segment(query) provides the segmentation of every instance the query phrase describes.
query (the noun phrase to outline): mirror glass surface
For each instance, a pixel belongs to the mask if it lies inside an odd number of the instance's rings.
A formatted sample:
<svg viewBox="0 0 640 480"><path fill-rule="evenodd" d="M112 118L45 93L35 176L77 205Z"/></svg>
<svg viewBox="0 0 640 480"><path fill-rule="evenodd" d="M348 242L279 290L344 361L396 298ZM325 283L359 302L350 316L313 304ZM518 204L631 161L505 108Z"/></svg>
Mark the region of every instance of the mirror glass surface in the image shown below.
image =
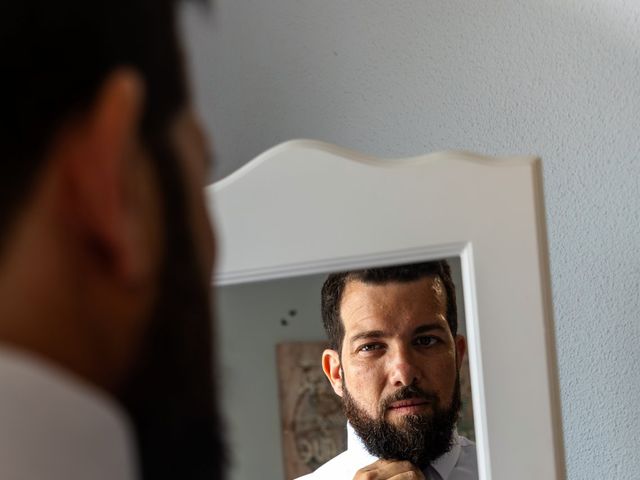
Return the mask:
<svg viewBox="0 0 640 480"><path fill-rule="evenodd" d="M327 344L320 311L321 288L327 273L223 286L214 288L219 326L219 339L223 393L223 406L226 413L232 458L231 479L261 478L288 479L314 469L346 448L345 420L341 410L341 400L334 393L321 369L321 353ZM462 405L457 431L471 440L475 439L468 357L466 355L460 371ZM450 265L456 292L459 333L466 336L463 286L459 257L446 258Z"/></svg>

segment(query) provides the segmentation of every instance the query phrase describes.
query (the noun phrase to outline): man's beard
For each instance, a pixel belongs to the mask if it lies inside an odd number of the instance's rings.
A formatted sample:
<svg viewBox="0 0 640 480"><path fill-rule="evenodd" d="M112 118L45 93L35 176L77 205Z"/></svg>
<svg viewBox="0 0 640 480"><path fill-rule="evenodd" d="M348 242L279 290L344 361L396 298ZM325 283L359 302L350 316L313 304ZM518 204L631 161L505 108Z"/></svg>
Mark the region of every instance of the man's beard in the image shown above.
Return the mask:
<svg viewBox="0 0 640 480"><path fill-rule="evenodd" d="M168 478L190 479L222 479L226 470L226 453L215 387L216 364L212 349L214 338L208 291L209 285L202 282L203 274L198 263L194 243L189 225L184 193L177 161L169 148L154 151L154 159L161 163L158 174L165 198L166 246L165 260L161 275L157 299L137 362L118 396L133 423L137 441L137 447L143 479L148 480Z"/></svg>
<svg viewBox="0 0 640 480"><path fill-rule="evenodd" d="M413 385L404 387L383 400L377 419L373 418L357 405L355 401L344 384L343 389L343 407L345 415L356 432L363 442L370 454L383 459L408 461L423 470L433 461L449 451L452 445L453 435L461 404L460 393L459 373L457 373L451 403L443 408L436 393L425 391ZM393 402L412 398L426 399L433 412L414 415L407 415L400 419L397 425L385 420L384 416L389 405Z"/></svg>

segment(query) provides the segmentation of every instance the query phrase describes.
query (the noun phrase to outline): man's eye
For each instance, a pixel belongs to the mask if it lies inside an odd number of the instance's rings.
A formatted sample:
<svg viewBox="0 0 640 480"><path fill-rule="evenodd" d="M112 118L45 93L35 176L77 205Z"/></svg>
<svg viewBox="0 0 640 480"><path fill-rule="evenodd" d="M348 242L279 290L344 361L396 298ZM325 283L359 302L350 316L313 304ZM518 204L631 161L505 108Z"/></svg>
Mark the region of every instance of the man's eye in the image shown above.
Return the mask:
<svg viewBox="0 0 640 480"><path fill-rule="evenodd" d="M358 348L358 352L369 352L381 349L382 348L382 344L376 343L372 343L368 344L364 344Z"/></svg>
<svg viewBox="0 0 640 480"><path fill-rule="evenodd" d="M431 346L435 344L438 340L436 337L430 336L420 336L415 339L414 342L416 345L425 346Z"/></svg>

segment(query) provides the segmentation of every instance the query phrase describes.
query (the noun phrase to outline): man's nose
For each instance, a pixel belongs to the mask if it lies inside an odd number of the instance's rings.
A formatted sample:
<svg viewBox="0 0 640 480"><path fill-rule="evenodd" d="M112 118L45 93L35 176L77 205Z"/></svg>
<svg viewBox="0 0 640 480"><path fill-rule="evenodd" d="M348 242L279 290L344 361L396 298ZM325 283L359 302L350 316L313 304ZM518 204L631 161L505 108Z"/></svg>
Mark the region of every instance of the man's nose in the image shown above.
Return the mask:
<svg viewBox="0 0 640 480"><path fill-rule="evenodd" d="M412 385L418 381L420 374L414 359L408 349L404 348L399 348L395 353L391 359L390 373L389 378L390 383L395 387L400 387Z"/></svg>

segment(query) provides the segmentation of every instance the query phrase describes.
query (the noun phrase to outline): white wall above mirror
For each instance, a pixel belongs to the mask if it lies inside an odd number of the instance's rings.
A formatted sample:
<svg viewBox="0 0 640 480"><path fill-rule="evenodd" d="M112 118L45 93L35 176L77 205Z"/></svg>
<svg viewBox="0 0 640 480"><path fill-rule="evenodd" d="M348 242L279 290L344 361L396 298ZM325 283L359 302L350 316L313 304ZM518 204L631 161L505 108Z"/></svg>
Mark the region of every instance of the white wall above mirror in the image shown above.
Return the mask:
<svg viewBox="0 0 640 480"><path fill-rule="evenodd" d="M303 325L297 304L311 310L313 304L292 297L298 287L302 296L317 288L318 309L321 280L327 272L447 258L459 263L460 296L465 317L479 479L564 479L564 471L543 209L540 162L530 157L490 158L459 152L437 153L409 159L378 160L315 141L291 141L267 151L230 176L210 187L209 193L220 246L214 286L219 287L223 388L233 452L232 478L282 478L280 430L272 431L279 422L275 343L285 340L321 340L323 335L318 313L303 314L313 325ZM265 471L265 463L252 461L262 454L275 459L274 471ZM233 305L264 313L253 318L233 311ZM252 350L257 356L252 369L247 357ZM290 296L271 295L278 287ZM253 385L254 396L241 390ZM296 321L284 317L294 309ZM256 424L255 414L269 421ZM244 377L253 370L255 378Z"/></svg>

